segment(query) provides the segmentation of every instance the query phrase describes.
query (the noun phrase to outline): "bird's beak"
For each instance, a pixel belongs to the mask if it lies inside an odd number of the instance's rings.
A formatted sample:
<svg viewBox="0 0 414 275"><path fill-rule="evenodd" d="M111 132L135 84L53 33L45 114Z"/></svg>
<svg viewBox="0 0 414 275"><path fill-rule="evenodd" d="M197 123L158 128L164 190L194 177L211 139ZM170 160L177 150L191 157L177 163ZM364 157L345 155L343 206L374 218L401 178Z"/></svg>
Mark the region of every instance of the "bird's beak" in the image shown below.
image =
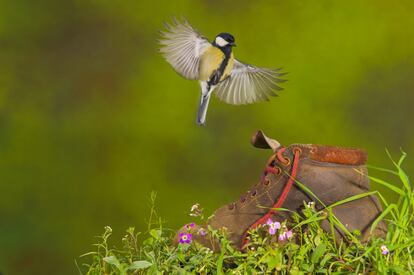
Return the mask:
<svg viewBox="0 0 414 275"><path fill-rule="evenodd" d="M234 42L232 43L231 44L232 47L236 47L237 46Z"/></svg>

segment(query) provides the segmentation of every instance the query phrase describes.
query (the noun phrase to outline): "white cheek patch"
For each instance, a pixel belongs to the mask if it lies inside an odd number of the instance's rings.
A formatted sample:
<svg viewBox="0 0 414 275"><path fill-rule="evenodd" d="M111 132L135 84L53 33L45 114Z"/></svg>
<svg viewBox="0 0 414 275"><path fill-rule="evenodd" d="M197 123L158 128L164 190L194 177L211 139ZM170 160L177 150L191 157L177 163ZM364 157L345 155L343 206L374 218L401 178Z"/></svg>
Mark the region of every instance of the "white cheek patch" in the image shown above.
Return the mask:
<svg viewBox="0 0 414 275"><path fill-rule="evenodd" d="M218 46L223 47L227 45L228 44L230 43L228 42L221 37L217 36L219 37L216 37L215 42Z"/></svg>

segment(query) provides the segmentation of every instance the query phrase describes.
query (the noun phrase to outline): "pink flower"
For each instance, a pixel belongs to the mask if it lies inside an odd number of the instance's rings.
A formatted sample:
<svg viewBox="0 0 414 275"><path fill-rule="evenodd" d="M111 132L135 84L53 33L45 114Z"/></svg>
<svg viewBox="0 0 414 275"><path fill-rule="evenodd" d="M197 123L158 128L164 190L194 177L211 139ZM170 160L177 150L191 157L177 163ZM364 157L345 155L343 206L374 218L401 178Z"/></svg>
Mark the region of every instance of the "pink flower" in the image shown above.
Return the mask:
<svg viewBox="0 0 414 275"><path fill-rule="evenodd" d="M280 241L282 241L292 238L293 234L294 233L290 230L286 231L285 231L279 234L279 237L278 237Z"/></svg>
<svg viewBox="0 0 414 275"><path fill-rule="evenodd" d="M198 232L199 235L204 236L207 234L206 230L202 228L200 228L200 230Z"/></svg>
<svg viewBox="0 0 414 275"><path fill-rule="evenodd" d="M178 241L183 244L183 243L187 243L187 244L191 243L192 239L192 234L188 233L180 233L179 236L180 240Z"/></svg>
<svg viewBox="0 0 414 275"><path fill-rule="evenodd" d="M279 230L281 226L279 222L274 222L270 219L268 219L266 223L268 225L269 229L268 228L269 234L274 235L275 235L278 228Z"/></svg>
<svg viewBox="0 0 414 275"><path fill-rule="evenodd" d="M193 223L187 224L186 223L185 227L188 231L189 230L195 226L195 223L191 222Z"/></svg>
<svg viewBox="0 0 414 275"><path fill-rule="evenodd" d="M389 254L389 249L385 246L387 245L381 245L380 250L381 248L381 253L384 255Z"/></svg>

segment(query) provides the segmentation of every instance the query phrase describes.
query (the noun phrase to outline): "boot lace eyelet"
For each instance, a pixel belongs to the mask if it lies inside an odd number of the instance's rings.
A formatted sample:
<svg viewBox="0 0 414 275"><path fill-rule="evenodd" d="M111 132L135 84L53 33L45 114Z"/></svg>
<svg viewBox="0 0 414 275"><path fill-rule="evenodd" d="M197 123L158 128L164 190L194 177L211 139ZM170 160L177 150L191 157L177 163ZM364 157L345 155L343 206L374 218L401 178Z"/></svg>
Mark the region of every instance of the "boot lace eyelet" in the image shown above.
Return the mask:
<svg viewBox="0 0 414 275"><path fill-rule="evenodd" d="M291 164L291 160L287 157L285 157L283 162L281 163L285 166L289 166Z"/></svg>
<svg viewBox="0 0 414 275"><path fill-rule="evenodd" d="M289 166L291 162L290 158L286 157L284 154L284 153L286 149L286 148L282 147L284 148L281 148L277 151L276 156L279 161L280 162L285 166Z"/></svg>
<svg viewBox="0 0 414 275"><path fill-rule="evenodd" d="M294 147L293 150L294 153L302 154L302 149L298 147Z"/></svg>

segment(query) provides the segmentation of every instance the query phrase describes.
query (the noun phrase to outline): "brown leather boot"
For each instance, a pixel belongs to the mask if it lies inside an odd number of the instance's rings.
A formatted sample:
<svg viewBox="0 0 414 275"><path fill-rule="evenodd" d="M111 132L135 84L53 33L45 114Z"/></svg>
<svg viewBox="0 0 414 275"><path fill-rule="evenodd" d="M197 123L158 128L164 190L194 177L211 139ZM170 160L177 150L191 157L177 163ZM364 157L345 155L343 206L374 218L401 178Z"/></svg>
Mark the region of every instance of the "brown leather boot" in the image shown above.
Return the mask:
<svg viewBox="0 0 414 275"><path fill-rule="evenodd" d="M234 246L241 249L245 241L247 231L265 223L270 218L281 221L290 219L290 213L283 211L277 211L273 209L282 207L294 211L301 211L305 202L315 201L316 209L324 209L323 205L317 201L295 184L297 180L313 192L323 204L327 206L355 195L369 192L369 181L365 164L367 156L366 152L358 149L354 149L307 144L294 144L286 148L281 146L276 140L267 137L259 130L252 138L252 144L259 148L271 149L275 152L269 159L261 181L237 201L224 206L216 210L208 224L217 229L227 227L228 237ZM333 208L333 213L349 231L360 230L362 242L368 239L371 225L383 209L376 196L371 195ZM215 250L219 249L217 242L211 236L199 234L200 227L196 226L190 229L183 228L179 232L187 231L192 233L193 240ZM386 232L385 223L380 222L373 234L382 235ZM344 238L344 232L335 227L336 240ZM323 230L330 231L330 225L328 219L322 223Z"/></svg>

